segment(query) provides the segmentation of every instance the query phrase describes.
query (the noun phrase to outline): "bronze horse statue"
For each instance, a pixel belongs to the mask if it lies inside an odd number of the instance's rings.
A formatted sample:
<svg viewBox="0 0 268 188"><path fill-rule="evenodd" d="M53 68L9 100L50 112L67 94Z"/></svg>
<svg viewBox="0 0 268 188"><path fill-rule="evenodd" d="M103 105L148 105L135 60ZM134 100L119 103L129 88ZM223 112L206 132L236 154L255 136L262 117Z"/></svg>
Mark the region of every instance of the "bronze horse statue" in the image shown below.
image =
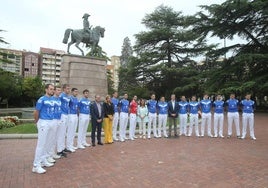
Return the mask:
<svg viewBox="0 0 268 188"><path fill-rule="evenodd" d="M97 26L90 30L90 33L86 32L82 29L72 30L74 29L66 29L65 32L63 42L66 45L71 32L71 40L68 44L67 51L70 55L69 49L71 45L75 43L75 45L81 52L84 57L84 53L83 51L79 46L79 45L81 42L86 44L86 46L91 48L90 54L94 54L95 52L95 50L98 45L100 37L102 37L103 39L104 35L105 29L99 26Z"/></svg>

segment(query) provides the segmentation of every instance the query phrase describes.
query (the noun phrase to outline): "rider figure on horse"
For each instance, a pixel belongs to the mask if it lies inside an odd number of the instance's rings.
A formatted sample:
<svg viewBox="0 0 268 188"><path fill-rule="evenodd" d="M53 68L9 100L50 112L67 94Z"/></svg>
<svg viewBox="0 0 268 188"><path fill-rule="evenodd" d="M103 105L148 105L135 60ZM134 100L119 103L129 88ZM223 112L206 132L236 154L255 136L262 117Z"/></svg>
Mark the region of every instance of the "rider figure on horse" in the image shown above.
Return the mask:
<svg viewBox="0 0 268 188"><path fill-rule="evenodd" d="M89 23L88 18L90 15L86 13L85 13L82 18L83 18L83 25L84 33L84 37L89 39L90 37L91 31L90 33L91 27ZM86 46L88 47L89 46L87 42Z"/></svg>

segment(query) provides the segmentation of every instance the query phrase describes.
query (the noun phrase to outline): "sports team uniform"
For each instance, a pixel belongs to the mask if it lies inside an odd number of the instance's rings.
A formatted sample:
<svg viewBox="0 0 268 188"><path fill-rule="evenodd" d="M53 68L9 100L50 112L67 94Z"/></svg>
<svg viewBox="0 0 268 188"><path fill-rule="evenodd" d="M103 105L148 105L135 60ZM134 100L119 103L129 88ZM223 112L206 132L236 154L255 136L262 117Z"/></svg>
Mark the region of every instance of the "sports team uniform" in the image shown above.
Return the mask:
<svg viewBox="0 0 268 188"><path fill-rule="evenodd" d="M74 139L78 123L78 102L79 102L77 97L72 96L70 97L69 108L70 106L68 117L67 134L66 145L66 149L71 151L74 152Z"/></svg>
<svg viewBox="0 0 268 188"><path fill-rule="evenodd" d="M189 101L189 106L190 120L189 129L188 136L191 136L192 134L193 124L195 127L195 134L198 138L199 136L198 120L198 110L200 106L199 102L195 101L191 101L190 103Z"/></svg>
<svg viewBox="0 0 268 188"><path fill-rule="evenodd" d="M167 119L168 113L168 103L166 102L160 101L157 103L158 117L158 137L162 137L162 132L163 130L163 135L164 137L168 137L166 130Z"/></svg>
<svg viewBox="0 0 268 188"><path fill-rule="evenodd" d="M230 99L226 101L226 103L228 107L227 120L228 118L228 136L229 138L232 134L232 126L233 120L236 128L236 133L238 138L240 137L240 133L239 120L238 105L239 103L237 99Z"/></svg>
<svg viewBox="0 0 268 188"><path fill-rule="evenodd" d="M186 137L187 127L187 114L188 104L189 106L188 102L184 101L180 101L179 103L178 101L179 109L179 113L178 111L179 117L179 119L180 123L179 121L180 129L180 135L185 135Z"/></svg>
<svg viewBox="0 0 268 188"><path fill-rule="evenodd" d="M207 133L209 137L212 137L211 130L211 101L208 99L203 99L205 100L201 100L200 104L202 113L202 117L201 130L201 134L202 138L204 135L206 122L207 124Z"/></svg>
<svg viewBox="0 0 268 188"><path fill-rule="evenodd" d="M147 104L148 109L149 113L148 118L149 116L148 129L148 138L152 137L151 136L151 127L153 123L153 131L154 137L158 138L158 136L156 130L156 117L157 119L156 109L157 101L155 100L150 99Z"/></svg>
<svg viewBox="0 0 268 188"><path fill-rule="evenodd" d="M78 148L83 149L84 149L85 146L89 146L91 145L86 142L86 135L90 119L91 119L90 113L90 109L91 101L87 98L81 98L78 104L79 114L78 134L77 145Z"/></svg>
<svg viewBox="0 0 268 188"><path fill-rule="evenodd" d="M218 134L221 138L225 137L223 135L223 130L224 114L224 101L220 100L215 100L213 104L214 108L214 137L218 137Z"/></svg>
<svg viewBox="0 0 268 188"><path fill-rule="evenodd" d="M53 123L52 123L53 125L50 137L49 139L50 145L51 146L50 149L49 153L50 157L53 157L54 159L55 155L57 159L59 157L57 156L56 156L56 152L58 129L60 124L61 114L61 101L59 97L53 96L50 98L53 100L54 106Z"/></svg>
<svg viewBox="0 0 268 188"><path fill-rule="evenodd" d="M38 133L38 137L34 160L33 165L34 166L33 170L34 172L34 168L41 168L42 165L46 166L48 163L46 159L50 148L49 147L48 137L50 132L51 132L53 124L54 106L53 100L49 97L45 95L38 99L36 106L36 110L39 111L39 118L37 123Z"/></svg>
<svg viewBox="0 0 268 188"><path fill-rule="evenodd" d="M120 108L120 128L119 132L120 136L120 141L125 141L126 137L126 132L128 121L129 104L129 101L125 99L122 99L119 104Z"/></svg>
<svg viewBox="0 0 268 188"><path fill-rule="evenodd" d="M59 154L62 153L65 148L65 139L67 127L68 121L69 108L69 104L70 98L66 93L62 92L60 95L61 105L61 111L62 111L60 123L58 130L57 145L57 151Z"/></svg>
<svg viewBox="0 0 268 188"><path fill-rule="evenodd" d="M249 125L250 135L251 139L256 140L254 133L254 101L250 100L247 100L245 99L241 101L243 115L242 113L242 122L243 126L242 133L242 137L240 138L244 139L246 137L247 127L248 123Z"/></svg>

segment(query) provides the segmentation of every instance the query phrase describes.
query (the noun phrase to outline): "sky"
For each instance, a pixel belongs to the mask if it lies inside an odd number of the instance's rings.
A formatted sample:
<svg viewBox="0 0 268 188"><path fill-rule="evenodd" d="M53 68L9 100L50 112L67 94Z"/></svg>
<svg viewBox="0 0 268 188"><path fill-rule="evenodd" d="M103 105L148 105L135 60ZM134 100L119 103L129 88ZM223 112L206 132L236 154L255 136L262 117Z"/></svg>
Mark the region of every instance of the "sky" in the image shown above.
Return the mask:
<svg viewBox="0 0 268 188"><path fill-rule="evenodd" d="M132 45L136 44L134 35L147 29L140 23L146 14L150 14L161 4L172 7L176 11L180 11L185 15L191 15L201 10L198 5L222 4L225 0L135 0L49 0L0 0L0 29L7 32L0 32L0 37L3 37L5 41L9 43L8 45L0 44L0 48L6 48L36 52L39 52L40 47L52 48L59 50L67 51L67 45L62 43L64 32L66 28L79 29L83 29L83 23L82 17L85 12L90 14L89 20L90 24L94 27L98 25L105 28L105 37L101 38L99 44L109 57L115 55L120 56L124 38L129 37ZM74 54L81 54L73 44L69 51ZM80 46L86 51L81 42Z"/></svg>

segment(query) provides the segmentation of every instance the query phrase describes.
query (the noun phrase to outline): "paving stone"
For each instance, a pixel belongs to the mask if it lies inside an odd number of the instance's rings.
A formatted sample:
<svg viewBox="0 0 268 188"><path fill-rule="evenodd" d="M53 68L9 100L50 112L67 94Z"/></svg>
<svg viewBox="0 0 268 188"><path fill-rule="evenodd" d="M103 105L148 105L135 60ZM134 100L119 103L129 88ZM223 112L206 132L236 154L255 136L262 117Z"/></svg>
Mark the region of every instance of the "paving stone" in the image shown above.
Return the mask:
<svg viewBox="0 0 268 188"><path fill-rule="evenodd" d="M46 168L47 172L41 175L37 174L31 172L36 143L37 139L4 139L0 140L0 185L5 188L58 187L71 187L86 188L91 187L95 188L120 187L174 187L205 188L209 187L218 188L230 188L252 187L261 188L268 187L268 128L267 124L268 120L268 114L260 114L255 114L255 132L257 139L255 142L249 139L249 133L245 140L238 139L234 136L229 139L212 138L204 137L205 138L188 137L182 136L176 139L165 139L167 138L145 140L141 139L136 139L135 141L117 142L108 145L92 147L88 147L83 150L78 150L74 153L68 154L68 158L58 159L54 167ZM225 136L227 131L227 125L225 120L224 127Z"/></svg>

